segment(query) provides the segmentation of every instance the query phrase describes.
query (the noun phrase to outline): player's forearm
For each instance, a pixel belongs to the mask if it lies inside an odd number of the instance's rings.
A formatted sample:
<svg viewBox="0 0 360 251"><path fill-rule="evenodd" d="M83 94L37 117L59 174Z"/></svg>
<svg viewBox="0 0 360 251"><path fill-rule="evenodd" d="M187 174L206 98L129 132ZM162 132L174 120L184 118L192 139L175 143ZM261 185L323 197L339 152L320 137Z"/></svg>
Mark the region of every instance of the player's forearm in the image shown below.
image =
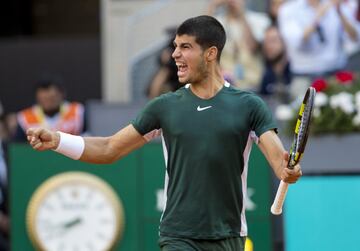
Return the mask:
<svg viewBox="0 0 360 251"><path fill-rule="evenodd" d="M84 139L85 145L84 150L79 160L80 160L84 162L100 164L106 164L111 163L115 161L120 158L122 154L117 152L111 144L111 138L109 137L85 137Z"/></svg>
<svg viewBox="0 0 360 251"><path fill-rule="evenodd" d="M283 170L286 165L284 162L284 154L285 150L279 138L274 131L269 131L260 136L259 148L262 151L268 162L272 168L276 176L280 179L281 179L281 175Z"/></svg>
<svg viewBox="0 0 360 251"><path fill-rule="evenodd" d="M85 162L99 164L109 164L114 162L129 154L131 152L143 146L147 142L142 137L135 141L119 140L115 137L84 137L85 146L83 154L81 155L80 160Z"/></svg>
<svg viewBox="0 0 360 251"><path fill-rule="evenodd" d="M83 137L69 134L61 132L56 132L54 139L55 145L52 149L57 152L75 160L80 160L84 162L93 163L112 163L115 159L116 155L117 156L110 143L110 137Z"/></svg>
<svg viewBox="0 0 360 251"><path fill-rule="evenodd" d="M274 150L269 152L265 155L270 165L278 179L281 179L281 175L284 168L284 163L283 155L284 151L281 151L279 147L278 149L274 149Z"/></svg>
<svg viewBox="0 0 360 251"><path fill-rule="evenodd" d="M115 134L109 137L82 137L58 132L58 143L55 151L73 159L91 163L104 164L111 163L119 159L145 144L147 142L143 136L138 133L132 125L127 126Z"/></svg>
<svg viewBox="0 0 360 251"><path fill-rule="evenodd" d="M276 158L273 158L269 161L272 168L275 174L280 181L282 178L282 172L285 167L286 167L286 163L284 166L283 151L281 155L280 152L278 152Z"/></svg>

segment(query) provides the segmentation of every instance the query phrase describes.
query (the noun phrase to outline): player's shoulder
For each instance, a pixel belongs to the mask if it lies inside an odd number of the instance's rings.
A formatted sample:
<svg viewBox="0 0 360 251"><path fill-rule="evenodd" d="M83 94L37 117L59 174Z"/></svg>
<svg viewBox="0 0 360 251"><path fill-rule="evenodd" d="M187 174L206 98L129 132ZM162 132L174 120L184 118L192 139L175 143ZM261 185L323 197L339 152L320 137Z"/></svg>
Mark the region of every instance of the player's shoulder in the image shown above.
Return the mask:
<svg viewBox="0 0 360 251"><path fill-rule="evenodd" d="M252 91L248 90L243 90L233 86L229 86L229 87L225 89L226 99L231 100L232 103L251 108L257 107L259 105L264 105L264 100L256 93Z"/></svg>
<svg viewBox="0 0 360 251"><path fill-rule="evenodd" d="M226 93L233 96L237 98L252 99L256 99L260 98L256 93L250 90L244 90L236 87L232 85L229 85L225 90Z"/></svg>
<svg viewBox="0 0 360 251"><path fill-rule="evenodd" d="M182 87L177 90L173 92L170 92L162 94L155 98L150 101L149 101L148 105L155 106L161 105L162 106L166 105L173 102L173 101L177 100L185 94L185 89L186 88Z"/></svg>
<svg viewBox="0 0 360 251"><path fill-rule="evenodd" d="M187 91L186 90L185 86L181 87L173 92L168 92L163 94L158 97L159 99L166 102L167 101L175 100L185 95Z"/></svg>

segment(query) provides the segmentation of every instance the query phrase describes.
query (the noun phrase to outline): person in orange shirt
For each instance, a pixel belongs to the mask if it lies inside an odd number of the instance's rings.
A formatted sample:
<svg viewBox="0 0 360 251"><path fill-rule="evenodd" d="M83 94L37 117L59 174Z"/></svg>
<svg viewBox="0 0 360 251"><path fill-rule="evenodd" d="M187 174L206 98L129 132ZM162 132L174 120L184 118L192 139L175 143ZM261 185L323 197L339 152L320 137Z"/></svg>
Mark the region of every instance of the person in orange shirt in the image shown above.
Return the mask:
<svg viewBox="0 0 360 251"><path fill-rule="evenodd" d="M79 135L85 131L84 122L84 106L77 102L69 102L64 99L64 92L59 85L52 81L43 81L38 83L35 90L36 104L17 113L18 128L14 137L15 141L25 141L26 139L25 133L28 128L42 126L55 131L64 131L70 134Z"/></svg>

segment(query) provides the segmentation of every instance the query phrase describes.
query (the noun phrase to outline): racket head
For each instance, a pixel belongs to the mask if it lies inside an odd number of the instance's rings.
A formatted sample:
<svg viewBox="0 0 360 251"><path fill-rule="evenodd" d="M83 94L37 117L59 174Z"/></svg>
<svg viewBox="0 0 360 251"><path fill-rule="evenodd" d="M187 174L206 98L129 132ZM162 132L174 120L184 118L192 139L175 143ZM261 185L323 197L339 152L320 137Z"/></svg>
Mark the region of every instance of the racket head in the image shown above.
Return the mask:
<svg viewBox="0 0 360 251"><path fill-rule="evenodd" d="M309 127L311 119L314 103L316 92L315 88L309 87L306 92L301 106L299 111L295 129L294 139L290 150L290 154L288 163L288 167L293 168L300 160L304 152L306 145L309 133Z"/></svg>

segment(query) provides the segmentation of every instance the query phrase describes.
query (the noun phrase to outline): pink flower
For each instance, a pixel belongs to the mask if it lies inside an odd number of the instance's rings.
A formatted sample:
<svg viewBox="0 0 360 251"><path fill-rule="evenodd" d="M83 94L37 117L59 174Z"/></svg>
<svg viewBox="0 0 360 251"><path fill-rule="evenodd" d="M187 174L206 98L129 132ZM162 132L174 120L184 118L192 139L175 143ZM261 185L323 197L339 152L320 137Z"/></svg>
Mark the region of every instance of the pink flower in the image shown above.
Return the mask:
<svg viewBox="0 0 360 251"><path fill-rule="evenodd" d="M324 80L326 79L319 78L317 79L315 79L312 84L311 86L315 88L317 92L320 92L326 89L328 85L326 81Z"/></svg>
<svg viewBox="0 0 360 251"><path fill-rule="evenodd" d="M354 79L354 74L352 72L348 71L340 71L335 74L335 76L336 78L339 83L339 84L343 85L347 85L352 83Z"/></svg>

